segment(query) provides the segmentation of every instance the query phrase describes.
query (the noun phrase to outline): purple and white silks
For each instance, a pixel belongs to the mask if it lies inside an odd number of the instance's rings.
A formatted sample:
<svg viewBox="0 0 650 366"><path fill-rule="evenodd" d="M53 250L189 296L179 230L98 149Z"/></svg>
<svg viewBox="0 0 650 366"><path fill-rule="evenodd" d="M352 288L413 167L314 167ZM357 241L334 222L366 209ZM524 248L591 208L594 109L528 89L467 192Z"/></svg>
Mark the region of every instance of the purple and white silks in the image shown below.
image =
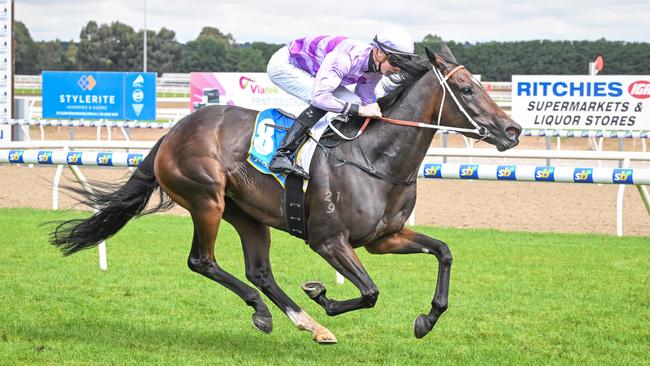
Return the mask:
<svg viewBox="0 0 650 366"><path fill-rule="evenodd" d="M356 84L354 93L363 105L374 102L374 91L382 76L380 73L367 70L372 45L359 41L343 37L318 36L297 39L291 42L284 48L279 51L283 56L288 52L288 63L298 69L312 76L314 78L298 78L297 81L301 84L306 84L306 79L312 82L304 86L311 88L311 97L308 102L317 107L332 112L343 112L347 104L359 102L348 97L342 98L342 86ZM269 76L275 82L272 72L272 63L280 61L272 59L269 65ZM303 93L289 92L294 95Z"/></svg>

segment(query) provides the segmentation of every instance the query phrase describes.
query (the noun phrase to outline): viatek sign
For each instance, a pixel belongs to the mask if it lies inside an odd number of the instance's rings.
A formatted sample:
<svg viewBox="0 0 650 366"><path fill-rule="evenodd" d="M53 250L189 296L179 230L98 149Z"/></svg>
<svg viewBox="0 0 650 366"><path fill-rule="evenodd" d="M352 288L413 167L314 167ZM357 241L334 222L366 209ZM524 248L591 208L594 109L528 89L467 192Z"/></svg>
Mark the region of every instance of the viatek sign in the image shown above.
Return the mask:
<svg viewBox="0 0 650 366"><path fill-rule="evenodd" d="M512 118L527 129L607 130L626 131L650 131L650 76L634 76L630 75L618 76L566 76L544 75L514 75L512 79Z"/></svg>
<svg viewBox="0 0 650 366"><path fill-rule="evenodd" d="M109 119L132 120L156 120L156 73L132 72L61 72L43 71L42 76L42 92L43 118L72 119Z"/></svg>

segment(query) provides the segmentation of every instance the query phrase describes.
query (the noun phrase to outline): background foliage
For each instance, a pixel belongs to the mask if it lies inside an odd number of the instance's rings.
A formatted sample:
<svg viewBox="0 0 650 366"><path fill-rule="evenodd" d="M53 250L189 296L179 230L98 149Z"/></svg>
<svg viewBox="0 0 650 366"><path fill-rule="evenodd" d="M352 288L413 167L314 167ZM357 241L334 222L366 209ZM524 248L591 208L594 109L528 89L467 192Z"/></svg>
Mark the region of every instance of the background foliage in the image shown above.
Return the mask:
<svg viewBox="0 0 650 366"><path fill-rule="evenodd" d="M423 55L425 46L437 51L443 42L447 44L459 60L473 72L482 75L483 80L498 81L509 81L512 74L587 74L589 62L599 55L603 55L606 62L603 74L650 74L650 43L611 41L604 39L593 41L560 41L542 40L503 42L463 43L443 39L434 35L428 35L416 43L416 52ZM39 74L44 70L138 71L142 69L144 34L142 30L136 32L131 26L118 22L99 25L94 21L90 21L81 29L79 42L69 41L33 41L25 24L16 20L15 33L17 74ZM231 34L225 34L215 27L204 27L196 39L183 44L177 41L174 31L163 27L158 32L149 30L147 34L148 54L148 71L163 73L202 71L225 72L231 71L250 72L263 72L270 57L283 44L271 44L262 42L238 43Z"/></svg>

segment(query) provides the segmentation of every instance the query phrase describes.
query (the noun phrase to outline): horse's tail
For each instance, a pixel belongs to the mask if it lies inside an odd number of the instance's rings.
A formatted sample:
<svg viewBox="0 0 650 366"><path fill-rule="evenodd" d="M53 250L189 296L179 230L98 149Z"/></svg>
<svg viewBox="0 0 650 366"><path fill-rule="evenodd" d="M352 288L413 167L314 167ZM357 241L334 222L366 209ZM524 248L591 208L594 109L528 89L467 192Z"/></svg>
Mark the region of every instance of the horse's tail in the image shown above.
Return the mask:
<svg viewBox="0 0 650 366"><path fill-rule="evenodd" d="M51 244L60 248L64 255L69 255L84 249L91 248L117 233L131 218L155 212L167 210L175 204L160 189L160 202L155 208L144 211L152 194L160 186L154 174L154 164L155 156L164 137L164 135L154 146L146 157L124 185L116 184L93 182L93 191L89 192L79 188L67 187L67 189L82 196L80 202L99 210L89 218L68 220L60 223L52 233L50 240Z"/></svg>

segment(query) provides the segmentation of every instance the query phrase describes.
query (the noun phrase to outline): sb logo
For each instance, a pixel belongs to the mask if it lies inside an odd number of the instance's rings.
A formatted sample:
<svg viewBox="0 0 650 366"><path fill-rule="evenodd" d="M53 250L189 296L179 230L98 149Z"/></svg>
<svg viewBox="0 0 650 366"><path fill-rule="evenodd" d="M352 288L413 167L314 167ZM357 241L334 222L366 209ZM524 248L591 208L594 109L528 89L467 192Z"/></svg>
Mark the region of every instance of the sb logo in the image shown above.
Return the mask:
<svg viewBox="0 0 650 366"><path fill-rule="evenodd" d="M111 166L112 164L112 153L99 153L97 157L97 164L101 166Z"/></svg>
<svg viewBox="0 0 650 366"><path fill-rule="evenodd" d="M499 166L497 169L497 179L500 180L516 180L516 166Z"/></svg>
<svg viewBox="0 0 650 366"><path fill-rule="evenodd" d="M535 171L535 180L538 181L554 181L554 168L552 167L537 167Z"/></svg>
<svg viewBox="0 0 650 366"><path fill-rule="evenodd" d="M12 163L23 163L23 157L24 151L22 150L11 150L9 153L9 162Z"/></svg>
<svg viewBox="0 0 650 366"><path fill-rule="evenodd" d="M464 164L460 166L459 175L460 173L460 178L465 179L478 179L478 165L474 164Z"/></svg>
<svg viewBox="0 0 650 366"><path fill-rule="evenodd" d="M623 184L633 184L633 170L629 169L614 169L612 179L614 183Z"/></svg>
<svg viewBox="0 0 650 366"><path fill-rule="evenodd" d="M142 158L143 160L142 154L129 154L127 160L127 162L128 166L132 167L136 167L142 162Z"/></svg>
<svg viewBox="0 0 650 366"><path fill-rule="evenodd" d="M441 164L426 164L424 168L424 177L427 178L440 178L442 177L441 172Z"/></svg>
<svg viewBox="0 0 650 366"><path fill-rule="evenodd" d="M82 153L80 152L69 152L67 156L67 164L72 165L82 165Z"/></svg>
<svg viewBox="0 0 650 366"><path fill-rule="evenodd" d="M40 151L38 154L37 159L39 164L52 164L52 152L50 151Z"/></svg>
<svg viewBox="0 0 650 366"><path fill-rule="evenodd" d="M591 168L576 168L574 172L574 181L577 182L582 182L589 183L593 182L593 172Z"/></svg>

